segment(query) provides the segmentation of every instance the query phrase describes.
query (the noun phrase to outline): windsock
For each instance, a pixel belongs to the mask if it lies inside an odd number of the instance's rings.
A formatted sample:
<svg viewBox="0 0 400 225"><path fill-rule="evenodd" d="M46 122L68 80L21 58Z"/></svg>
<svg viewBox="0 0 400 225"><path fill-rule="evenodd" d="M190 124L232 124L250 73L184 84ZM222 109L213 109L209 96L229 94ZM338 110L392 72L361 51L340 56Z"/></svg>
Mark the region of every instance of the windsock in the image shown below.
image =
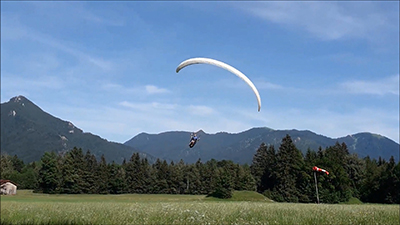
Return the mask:
<svg viewBox="0 0 400 225"><path fill-rule="evenodd" d="M329 175L329 172L323 169L319 168L315 166L313 167L313 171L322 172L327 173L325 174Z"/></svg>

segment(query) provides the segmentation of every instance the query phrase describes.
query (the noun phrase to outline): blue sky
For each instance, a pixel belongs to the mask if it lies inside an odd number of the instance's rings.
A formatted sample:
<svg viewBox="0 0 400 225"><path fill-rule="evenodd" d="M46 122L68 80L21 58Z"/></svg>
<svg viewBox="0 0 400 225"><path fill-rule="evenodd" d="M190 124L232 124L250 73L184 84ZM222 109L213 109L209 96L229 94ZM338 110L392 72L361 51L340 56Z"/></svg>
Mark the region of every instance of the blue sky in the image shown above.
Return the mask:
<svg viewBox="0 0 400 225"><path fill-rule="evenodd" d="M134 1L110 2L103 1L93 2L5 2L1 1L1 103L17 95L24 95L45 111L82 129L111 141L124 142L142 132L157 133L174 130L195 131L202 129L208 133L224 132L236 133L255 127L307 130L329 137L336 138L360 132L369 132L383 135L399 143L399 2L360 2L292 2L264 1L250 2L180 2L138 2ZM261 111L257 113L257 103L254 93L243 81L225 70L209 65L195 65L185 68L177 74L175 70L179 63L191 57L209 57L228 63L247 75L259 90L262 102Z"/></svg>

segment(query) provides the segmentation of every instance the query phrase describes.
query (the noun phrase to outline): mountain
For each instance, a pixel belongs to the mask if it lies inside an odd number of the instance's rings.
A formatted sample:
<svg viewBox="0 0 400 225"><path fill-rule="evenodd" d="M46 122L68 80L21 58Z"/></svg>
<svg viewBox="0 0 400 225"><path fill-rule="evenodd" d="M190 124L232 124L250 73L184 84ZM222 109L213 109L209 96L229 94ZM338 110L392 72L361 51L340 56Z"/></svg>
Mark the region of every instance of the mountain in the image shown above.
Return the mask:
<svg viewBox="0 0 400 225"><path fill-rule="evenodd" d="M152 134L142 133L125 142L125 144L161 158L177 161L181 159L188 163L193 163L199 159L206 161L212 158L217 160L228 159L238 163L246 163L251 164L253 156L261 143L270 144L274 145L277 151L283 138L289 133L296 147L304 153L309 149L317 151L319 147L325 148L333 145L337 142L344 143L348 146L350 153L357 153L359 157L364 157L368 155L372 158L379 158L379 156L387 160L392 156L398 161L400 145L393 141L380 135L369 133L359 133L340 138L335 139L316 134L310 131L288 130L275 130L263 127L261 128L255 128L239 133L230 133L222 132L214 134L208 134L201 130L197 133L200 139L194 148L190 149L188 145L190 137L190 132L180 131L174 131L157 134Z"/></svg>
<svg viewBox="0 0 400 225"><path fill-rule="evenodd" d="M278 149L282 139L286 134L290 135L297 148L305 153L308 148L316 151L320 147L324 148L333 145L337 142L346 144L351 153L356 153L361 157L369 156L375 158L381 157L387 160L393 155L398 162L399 158L400 144L380 135L369 133L359 133L335 139L316 134L310 131L288 130L274 130L266 127L254 128L238 133L230 133L222 132L214 134L208 134L201 130L197 132L200 139L194 148L190 149L188 145L190 137L190 132L180 131L173 131L156 134L141 133L123 144L108 141L96 135L84 132L70 122L59 119L47 113L23 96L18 96L1 105L1 152L11 155L16 155L25 162L32 162L40 159L46 151L66 152L74 147L82 148L85 153L87 149L98 158L104 153L107 162L113 161L120 163L125 159L129 159L134 152L139 152L142 157L147 157L150 162L154 162L156 157L158 158L177 161L182 159L187 163L193 163L201 158L203 162L213 158L219 160L228 159L238 163L251 163L254 155L261 143L272 144Z"/></svg>
<svg viewBox="0 0 400 225"><path fill-rule="evenodd" d="M115 161L120 164L124 159L129 160L133 153L139 151L129 146L118 143L108 141L90 133L86 133L76 127L70 122L59 119L45 112L33 103L23 96L18 96L10 99L10 101L1 104L1 152L11 155L16 155L25 162L30 162L40 160L44 153L48 151L55 151L61 153L68 151L75 147L81 148L85 154L87 149L99 159L103 153L107 162ZM151 155L141 152L140 155L148 158L151 162L155 160Z"/></svg>

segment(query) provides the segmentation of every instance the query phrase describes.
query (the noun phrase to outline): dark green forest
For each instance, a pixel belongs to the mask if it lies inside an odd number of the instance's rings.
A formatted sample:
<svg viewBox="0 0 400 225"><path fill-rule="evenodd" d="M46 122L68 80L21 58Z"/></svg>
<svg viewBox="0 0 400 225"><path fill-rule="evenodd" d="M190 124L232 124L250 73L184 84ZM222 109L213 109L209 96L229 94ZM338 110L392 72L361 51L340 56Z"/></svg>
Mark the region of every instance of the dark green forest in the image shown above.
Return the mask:
<svg viewBox="0 0 400 225"><path fill-rule="evenodd" d="M84 153L82 149L76 147L62 155L54 152L45 152L40 161L26 164L15 155L1 154L1 179L11 180L18 185L18 189L32 189L36 192L52 194L117 194L134 193L169 194L190 194L209 195L221 198L228 198L232 196L233 190L252 190L263 194L274 201L283 202L292 202L313 203L317 202L315 182L316 177L319 191L319 202L326 203L334 203L347 202L351 198L359 198L362 202L375 203L400 204L400 163L396 163L393 156L387 161L383 159L360 158L355 154L350 154L345 143L337 143L324 149L320 147L317 151L309 149L304 156L296 147L290 136L286 135L282 140L278 150L272 145L261 144L255 154L251 165L246 164L241 165L228 160L217 161L213 159L203 163L199 158L196 163L188 164L181 160L177 162L169 162L158 159L152 164L135 153L120 164L114 162L106 162L104 155L98 160L89 150ZM315 166L326 169L329 175L311 170Z"/></svg>

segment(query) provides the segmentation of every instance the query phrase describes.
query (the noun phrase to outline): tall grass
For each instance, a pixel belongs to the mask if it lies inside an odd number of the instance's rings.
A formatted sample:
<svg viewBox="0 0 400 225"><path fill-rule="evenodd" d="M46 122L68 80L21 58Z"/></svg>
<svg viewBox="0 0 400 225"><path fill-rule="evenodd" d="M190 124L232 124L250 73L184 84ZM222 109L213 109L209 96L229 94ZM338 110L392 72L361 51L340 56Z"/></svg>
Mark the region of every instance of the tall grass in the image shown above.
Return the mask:
<svg viewBox="0 0 400 225"><path fill-rule="evenodd" d="M278 203L272 203L257 201L204 201L205 196L178 195L56 195L45 195L28 194L22 195L1 197L1 224L336 224L399 224L399 205L376 205L372 204L352 205L329 205Z"/></svg>

